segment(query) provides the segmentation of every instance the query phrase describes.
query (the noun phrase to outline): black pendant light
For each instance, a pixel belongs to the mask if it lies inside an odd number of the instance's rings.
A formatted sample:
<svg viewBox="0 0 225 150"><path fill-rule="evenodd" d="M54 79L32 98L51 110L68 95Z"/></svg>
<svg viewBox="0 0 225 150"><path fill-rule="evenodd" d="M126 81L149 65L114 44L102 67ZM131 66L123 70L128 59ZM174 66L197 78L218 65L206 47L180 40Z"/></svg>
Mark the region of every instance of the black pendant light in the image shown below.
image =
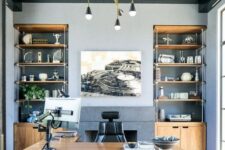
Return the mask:
<svg viewBox="0 0 225 150"><path fill-rule="evenodd" d="M134 1L132 0L131 3L129 13L130 16L133 17L136 15L136 11L134 3Z"/></svg>
<svg viewBox="0 0 225 150"><path fill-rule="evenodd" d="M88 1L88 5L86 11L85 17L87 20L91 20L93 16L92 15L91 9L89 5L89 0Z"/></svg>
<svg viewBox="0 0 225 150"><path fill-rule="evenodd" d="M116 14L117 18L114 26L114 29L117 31L121 29L119 18L119 16L123 15L121 13L121 9L119 9L119 0L114 0L114 1L116 5Z"/></svg>
<svg viewBox="0 0 225 150"><path fill-rule="evenodd" d="M117 31L121 29L119 18L117 18L115 24L114 29L115 27L116 32Z"/></svg>

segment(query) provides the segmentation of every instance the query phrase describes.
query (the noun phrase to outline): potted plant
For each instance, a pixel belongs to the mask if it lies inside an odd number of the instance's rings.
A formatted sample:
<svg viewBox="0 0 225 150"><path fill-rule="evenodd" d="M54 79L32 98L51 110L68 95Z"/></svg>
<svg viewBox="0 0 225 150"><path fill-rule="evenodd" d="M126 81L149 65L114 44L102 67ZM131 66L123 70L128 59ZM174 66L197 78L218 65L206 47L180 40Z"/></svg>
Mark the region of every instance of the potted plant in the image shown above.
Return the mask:
<svg viewBox="0 0 225 150"><path fill-rule="evenodd" d="M36 85L21 85L21 89L22 95L25 99L25 100L40 99L44 99L45 96L44 89Z"/></svg>
<svg viewBox="0 0 225 150"><path fill-rule="evenodd" d="M45 95L44 88L42 88L36 85L31 84L29 85L25 84L27 85L21 85L20 88L20 93L21 97L25 99L24 105L25 111L21 112L21 120L26 121L26 119L30 116L28 115L32 112L30 112L30 109L32 109L32 105L30 105L30 100L38 99L40 100L44 99Z"/></svg>

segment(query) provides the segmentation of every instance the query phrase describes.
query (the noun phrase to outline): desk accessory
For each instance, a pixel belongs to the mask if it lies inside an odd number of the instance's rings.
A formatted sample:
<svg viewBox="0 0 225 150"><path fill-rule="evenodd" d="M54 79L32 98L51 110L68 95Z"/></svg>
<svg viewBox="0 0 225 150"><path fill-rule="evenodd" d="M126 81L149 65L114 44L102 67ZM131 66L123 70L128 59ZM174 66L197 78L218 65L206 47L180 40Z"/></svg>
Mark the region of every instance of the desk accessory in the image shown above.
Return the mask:
<svg viewBox="0 0 225 150"><path fill-rule="evenodd" d="M140 141L136 142L128 142L123 145L124 150L155 150L154 145L152 142L144 141Z"/></svg>
<svg viewBox="0 0 225 150"><path fill-rule="evenodd" d="M81 102L80 98L45 98L45 103L44 114L38 117L36 122L34 122L38 124L38 131L41 132L46 132L46 143L43 147L42 150L55 150L55 148L50 147L50 142L52 138L52 134L50 133L51 129L52 128L56 129L61 126L62 122L62 121L67 122L73 122L77 124L79 124L80 118ZM44 119L45 120L47 121L47 124L43 124Z"/></svg>
<svg viewBox="0 0 225 150"><path fill-rule="evenodd" d="M179 114L173 115L169 114L168 117L169 121L174 122L186 122L191 121L192 117L191 119L191 114Z"/></svg>
<svg viewBox="0 0 225 150"><path fill-rule="evenodd" d="M167 136L163 136L161 137L156 137L152 139L152 141L155 145L161 149L167 149L165 150L170 149L171 149L176 145L179 143L180 139L177 138L173 136L165 137Z"/></svg>

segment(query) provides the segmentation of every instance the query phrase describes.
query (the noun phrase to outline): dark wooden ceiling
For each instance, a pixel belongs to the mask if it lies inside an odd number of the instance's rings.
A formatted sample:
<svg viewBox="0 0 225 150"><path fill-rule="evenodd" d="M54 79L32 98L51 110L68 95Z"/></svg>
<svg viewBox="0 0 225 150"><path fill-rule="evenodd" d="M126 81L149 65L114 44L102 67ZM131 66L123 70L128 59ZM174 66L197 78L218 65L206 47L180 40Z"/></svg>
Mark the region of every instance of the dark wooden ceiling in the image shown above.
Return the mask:
<svg viewBox="0 0 225 150"><path fill-rule="evenodd" d="M136 4L137 3L164 3L181 4L197 4L198 2L198 0L134 0ZM22 0L22 2L31 3L85 3L88 1L86 0ZM113 3L113 0L90 0L90 2L95 3ZM120 0L120 3L128 3L131 1L129 0Z"/></svg>
<svg viewBox="0 0 225 150"><path fill-rule="evenodd" d="M137 3L150 3L167 4L199 4L199 12L207 12L215 6L214 4L215 2L217 3L221 0L217 1L219 0L134 0L136 4ZM6 0L8 4L8 7L12 9L14 11L21 11L22 9L22 3L87 3L87 0ZM115 1L113 0L90 0L91 3L112 3ZM120 3L129 3L132 1L130 0L120 0Z"/></svg>

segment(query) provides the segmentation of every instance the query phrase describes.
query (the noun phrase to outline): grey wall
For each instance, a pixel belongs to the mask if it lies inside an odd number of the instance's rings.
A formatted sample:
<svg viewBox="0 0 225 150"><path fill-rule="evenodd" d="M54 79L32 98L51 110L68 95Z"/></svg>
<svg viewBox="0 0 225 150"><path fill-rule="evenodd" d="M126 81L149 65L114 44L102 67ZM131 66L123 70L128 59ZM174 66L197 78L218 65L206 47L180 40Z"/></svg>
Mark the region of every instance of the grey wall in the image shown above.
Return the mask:
<svg viewBox="0 0 225 150"><path fill-rule="evenodd" d="M218 10L225 2L225 0L223 0L214 8L208 14L208 19L207 40L207 50L206 61L207 65L206 72L207 74L206 78L207 82L206 87L206 93L207 100L206 107L206 111L207 133L207 146L209 150L214 149L219 149L219 145L220 141L219 140L220 128L219 124L220 118L220 111L219 113L220 105L219 89L220 77L219 70L220 62L219 43L219 34L220 36L218 25Z"/></svg>
<svg viewBox="0 0 225 150"><path fill-rule="evenodd" d="M92 21L89 22L85 20L84 15L86 7L86 4L53 4L55 3L33 4L25 3L23 6L23 11L14 13L14 23L65 23L69 24L69 89L70 95L75 97L80 95L80 52L83 50L138 50L142 51L142 96L133 98L128 97L120 98L109 97L93 98L83 98L83 105L88 106L153 106L153 88L152 84L153 74L153 64L152 66L153 58L153 24L206 24L206 14L198 14L198 5L160 4L137 4L137 17L132 18L127 15L129 8L129 4L122 4L121 7L125 12L124 16L120 18L122 30L118 32L114 30L113 26L115 22L115 6L112 4L93 4L91 5L94 16Z"/></svg>
<svg viewBox="0 0 225 150"><path fill-rule="evenodd" d="M69 24L69 94L74 97L80 96L80 52L83 50L140 50L142 53L142 96L138 97L125 97L121 98L109 97L104 97L82 98L82 105L85 106L153 106L153 29L153 25L158 24L168 24L203 25L207 24L207 14L198 14L198 5L166 4L136 4L137 16L131 19L127 14L129 8L129 4L121 4L121 7L126 13L120 18L122 29L123 30L116 32L113 27L115 20L115 6L112 4L91 4L91 6L94 16L92 21L86 21L84 17L86 6L86 4L58 4L54 3L34 4L25 3L23 6L23 12L14 12L14 23L62 23ZM14 89L13 63L12 59L14 55L13 53L14 49L8 46L7 53L8 58L7 63L9 70L7 70L7 84L9 89ZM9 113L9 120L14 121L17 117L12 113L16 113L12 104L14 98L12 94L13 90L9 90L8 93L7 101L11 101L7 105L8 109L13 111ZM12 134L8 136L7 141L12 141ZM9 147L12 143L8 143ZM11 128L12 124L8 127Z"/></svg>
<svg viewBox="0 0 225 150"><path fill-rule="evenodd" d="M0 75L0 85L2 85L2 53L3 49L2 40L2 32L3 34L2 29L2 22L3 24L2 19L3 18L2 14L3 16L2 11L2 0L0 3L0 9L1 7L0 14L0 61L1 59L0 64L0 72L1 70ZM0 86L0 136L2 132L2 86ZM1 137L0 139L1 141Z"/></svg>
<svg viewBox="0 0 225 150"><path fill-rule="evenodd" d="M6 8L6 51L6 94L6 115L7 113L6 120L6 141L6 146L7 150L12 150L13 148L13 124L17 117L16 113L16 104L14 103L15 99L14 95L14 90L10 90L13 89L14 89L14 38L13 19L13 12L8 8Z"/></svg>
<svg viewBox="0 0 225 150"><path fill-rule="evenodd" d="M120 115L119 121L123 121L123 129L126 131L137 131L137 140L142 141L147 141L151 140L154 136L154 118L155 114L154 111L155 111L153 107L144 106L142 107L129 107L125 106L121 107L120 106L110 107L105 107L99 106L101 107L82 107L81 112L81 118L79 126L79 131L78 131L81 136L80 140L82 141L86 141L90 142L90 136L86 135L87 131L98 131L98 126L100 121L106 121L101 118L101 113L105 111L118 111Z"/></svg>

